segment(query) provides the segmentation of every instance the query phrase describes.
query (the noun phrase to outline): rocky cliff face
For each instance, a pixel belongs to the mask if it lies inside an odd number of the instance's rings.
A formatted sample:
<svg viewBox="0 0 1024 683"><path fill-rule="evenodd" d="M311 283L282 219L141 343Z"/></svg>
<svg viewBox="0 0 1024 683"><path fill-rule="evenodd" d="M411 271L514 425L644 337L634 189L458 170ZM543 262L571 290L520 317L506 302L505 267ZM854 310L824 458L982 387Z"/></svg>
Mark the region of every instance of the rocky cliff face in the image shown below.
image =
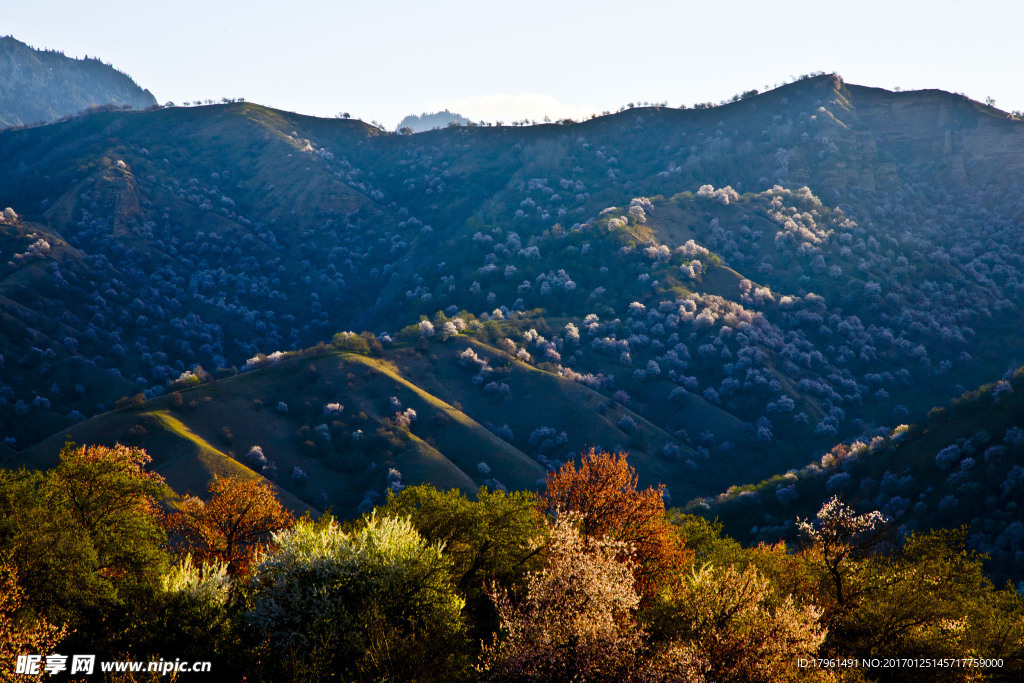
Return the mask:
<svg viewBox="0 0 1024 683"><path fill-rule="evenodd" d="M141 88L129 77L97 59L71 59L58 52L37 50L9 36L0 38L0 128L49 122L93 107L110 105L138 109L143 109L156 104L156 99L149 91Z"/></svg>

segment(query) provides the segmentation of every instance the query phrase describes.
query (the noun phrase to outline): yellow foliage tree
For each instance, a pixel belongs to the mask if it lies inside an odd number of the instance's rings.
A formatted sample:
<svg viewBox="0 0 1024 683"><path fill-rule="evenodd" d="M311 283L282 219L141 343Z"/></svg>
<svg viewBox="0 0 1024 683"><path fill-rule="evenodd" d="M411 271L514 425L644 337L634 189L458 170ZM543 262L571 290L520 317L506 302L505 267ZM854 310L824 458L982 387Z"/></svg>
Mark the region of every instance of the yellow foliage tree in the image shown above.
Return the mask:
<svg viewBox="0 0 1024 683"><path fill-rule="evenodd" d="M18 581L17 569L10 565L0 563L0 682L19 680L23 677L14 674L18 655L37 654L47 654L68 633L65 626L58 627L41 618L33 619L22 613L23 591Z"/></svg>

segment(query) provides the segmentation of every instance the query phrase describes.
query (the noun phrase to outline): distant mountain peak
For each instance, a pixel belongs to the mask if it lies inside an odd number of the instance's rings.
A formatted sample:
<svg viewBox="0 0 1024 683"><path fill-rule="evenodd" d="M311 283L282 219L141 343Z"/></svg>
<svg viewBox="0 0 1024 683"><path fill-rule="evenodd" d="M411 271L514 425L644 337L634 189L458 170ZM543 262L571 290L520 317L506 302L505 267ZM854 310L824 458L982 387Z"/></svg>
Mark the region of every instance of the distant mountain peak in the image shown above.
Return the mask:
<svg viewBox="0 0 1024 683"><path fill-rule="evenodd" d="M140 88L131 77L96 57L80 59L67 57L61 51L36 49L11 36L2 36L0 40L0 128L50 122L99 106L112 106L142 109L157 105L156 98L147 90Z"/></svg>
<svg viewBox="0 0 1024 683"><path fill-rule="evenodd" d="M465 127L471 123L470 119L446 109L440 112L432 113L424 113L420 115L409 115L402 119L396 130L400 132L405 128L409 128L412 133L416 133L445 128L453 124Z"/></svg>

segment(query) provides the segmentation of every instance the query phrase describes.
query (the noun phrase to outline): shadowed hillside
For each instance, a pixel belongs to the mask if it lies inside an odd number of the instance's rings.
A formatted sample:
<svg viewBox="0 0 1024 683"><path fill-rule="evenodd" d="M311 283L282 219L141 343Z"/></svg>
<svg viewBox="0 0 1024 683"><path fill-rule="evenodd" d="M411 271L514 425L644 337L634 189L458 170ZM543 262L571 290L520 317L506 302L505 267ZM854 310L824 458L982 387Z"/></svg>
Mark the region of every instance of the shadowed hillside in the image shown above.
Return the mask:
<svg viewBox="0 0 1024 683"><path fill-rule="evenodd" d="M139 87L130 77L95 58L78 59L68 58L59 52L36 50L10 36L0 37L0 128L45 123L82 112L90 108L111 106L120 108L143 109L157 105L156 99L150 92Z"/></svg>
<svg viewBox="0 0 1024 683"><path fill-rule="evenodd" d="M990 572L997 581L1024 582L1021 559L1024 548L1024 527L1020 520L1020 509L1024 502L1024 370L1019 369L1010 377L965 394L947 406L935 407L921 423L897 426L890 434L835 445L805 467L777 475L755 485L739 483L720 495L692 502L687 509L708 516L719 517L736 537L748 541L797 541L796 517L810 517L833 494L861 510L880 510L889 516L902 534L969 524L969 546L987 555Z"/></svg>

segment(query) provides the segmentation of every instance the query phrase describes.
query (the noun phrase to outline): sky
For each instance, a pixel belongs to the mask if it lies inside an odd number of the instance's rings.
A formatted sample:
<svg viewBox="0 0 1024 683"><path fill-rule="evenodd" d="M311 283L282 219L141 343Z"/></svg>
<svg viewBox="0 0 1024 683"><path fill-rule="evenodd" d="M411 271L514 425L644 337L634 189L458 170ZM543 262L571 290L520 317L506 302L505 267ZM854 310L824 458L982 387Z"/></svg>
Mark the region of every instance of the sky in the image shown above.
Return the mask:
<svg viewBox="0 0 1024 683"><path fill-rule="evenodd" d="M983 100L990 96L1002 110L1024 110L1024 84L1019 65L1019 33L1024 23L1024 4L1015 0L862 0L851 2L789 0L720 2L681 0L514 0L289 0L178 0L168 3L115 0L36 0L8 4L0 12L0 35L10 35L37 48L57 49L72 57L95 56L133 77L162 103L238 97L286 110L327 117L344 112L393 129L404 116L448 109L478 121L584 117L634 102L667 102L669 106L721 101L746 90L769 88L810 72L839 73L846 82L895 89L939 88Z"/></svg>

